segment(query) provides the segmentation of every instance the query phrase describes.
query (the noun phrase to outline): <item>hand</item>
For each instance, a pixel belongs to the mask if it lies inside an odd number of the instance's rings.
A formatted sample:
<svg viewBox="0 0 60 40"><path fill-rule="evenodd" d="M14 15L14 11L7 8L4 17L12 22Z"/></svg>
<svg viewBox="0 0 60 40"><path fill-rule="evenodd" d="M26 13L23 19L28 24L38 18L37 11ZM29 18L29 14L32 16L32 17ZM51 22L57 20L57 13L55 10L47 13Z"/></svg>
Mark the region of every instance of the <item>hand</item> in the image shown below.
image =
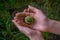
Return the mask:
<svg viewBox="0 0 60 40"><path fill-rule="evenodd" d="M15 19L11 21L16 25L16 26L19 30L20 31L30 38L30 40L44 40L40 32L35 30L30 29L26 27L20 26L18 23L20 22L15 20L17 19Z"/></svg>
<svg viewBox="0 0 60 40"><path fill-rule="evenodd" d="M24 10L24 13L28 13L27 14L32 12L33 15L32 15L36 21L35 25L31 28L41 31L46 32L47 32L49 27L48 26L48 19L41 10L38 9L31 6L28 6L28 8Z"/></svg>

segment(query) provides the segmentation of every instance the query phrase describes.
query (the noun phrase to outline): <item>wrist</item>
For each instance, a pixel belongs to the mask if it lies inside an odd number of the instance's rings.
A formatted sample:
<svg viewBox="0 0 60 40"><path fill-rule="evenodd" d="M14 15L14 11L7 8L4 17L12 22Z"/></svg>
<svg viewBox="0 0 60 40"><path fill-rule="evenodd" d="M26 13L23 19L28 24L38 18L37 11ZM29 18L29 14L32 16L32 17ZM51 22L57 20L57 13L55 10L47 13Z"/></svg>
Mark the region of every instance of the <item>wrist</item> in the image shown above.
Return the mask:
<svg viewBox="0 0 60 40"><path fill-rule="evenodd" d="M30 40L44 40L44 38L37 36L30 38Z"/></svg>
<svg viewBox="0 0 60 40"><path fill-rule="evenodd" d="M44 40L44 38L43 38L41 33L37 31L34 36L34 33L33 36L30 37L30 40Z"/></svg>
<svg viewBox="0 0 60 40"><path fill-rule="evenodd" d="M49 31L47 32L52 32L50 31L54 30L55 21L50 19L49 20L48 22L49 26Z"/></svg>
<svg viewBox="0 0 60 40"><path fill-rule="evenodd" d="M49 18L49 32L52 33L60 35L60 22L59 21L51 20Z"/></svg>

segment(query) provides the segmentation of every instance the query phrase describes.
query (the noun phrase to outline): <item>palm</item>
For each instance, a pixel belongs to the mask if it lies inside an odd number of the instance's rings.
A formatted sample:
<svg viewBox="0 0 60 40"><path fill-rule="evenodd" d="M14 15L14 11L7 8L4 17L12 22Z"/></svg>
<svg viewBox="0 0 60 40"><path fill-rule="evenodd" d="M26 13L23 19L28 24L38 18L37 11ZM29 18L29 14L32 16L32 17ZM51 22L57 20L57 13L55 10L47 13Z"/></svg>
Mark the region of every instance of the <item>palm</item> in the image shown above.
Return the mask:
<svg viewBox="0 0 60 40"><path fill-rule="evenodd" d="M47 28L46 16L44 15L42 11L38 10L34 15L34 17L36 21L36 22L33 28L34 29L42 31L45 31Z"/></svg>
<svg viewBox="0 0 60 40"><path fill-rule="evenodd" d="M42 38L41 32L34 30L31 29L26 27L20 26L18 23L20 22L15 20L17 19L15 19L11 21L16 25L16 26L19 30L20 31L30 38L30 39L34 39L32 38L36 39L33 37L36 37L39 38L37 37Z"/></svg>

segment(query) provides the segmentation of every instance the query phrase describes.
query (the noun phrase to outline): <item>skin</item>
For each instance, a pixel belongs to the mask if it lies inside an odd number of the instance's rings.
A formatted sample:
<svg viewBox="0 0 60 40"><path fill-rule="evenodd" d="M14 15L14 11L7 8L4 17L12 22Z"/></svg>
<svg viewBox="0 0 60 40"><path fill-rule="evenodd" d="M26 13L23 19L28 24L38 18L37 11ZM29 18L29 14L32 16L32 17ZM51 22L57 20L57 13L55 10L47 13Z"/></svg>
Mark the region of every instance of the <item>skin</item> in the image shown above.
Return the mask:
<svg viewBox="0 0 60 40"><path fill-rule="evenodd" d="M16 26L19 30L19 31L23 33L31 39L29 40L44 40L42 36L41 32L34 30L31 29L26 27L20 26L18 23L20 22L15 20L17 19L15 19L11 21L16 25Z"/></svg>
<svg viewBox="0 0 60 40"><path fill-rule="evenodd" d="M54 20L49 19L44 15L44 13L40 10L31 6L28 6L28 9L26 9L22 12L26 14L28 14L31 13L31 15L33 16L36 21L36 23L33 25L32 29L29 28L28 27L21 26L19 24L20 21L15 17L20 14L18 12L12 21L16 26L19 30L20 31L30 38L30 40L44 40L40 31L43 31L43 32L50 32L51 33L57 34L60 35L60 31L59 30L60 30L60 22ZM33 30L33 29L35 29ZM32 13L31 13L32 12Z"/></svg>
<svg viewBox="0 0 60 40"><path fill-rule="evenodd" d="M58 21L49 19L49 31L47 32L53 33L59 35L60 35L60 22Z"/></svg>

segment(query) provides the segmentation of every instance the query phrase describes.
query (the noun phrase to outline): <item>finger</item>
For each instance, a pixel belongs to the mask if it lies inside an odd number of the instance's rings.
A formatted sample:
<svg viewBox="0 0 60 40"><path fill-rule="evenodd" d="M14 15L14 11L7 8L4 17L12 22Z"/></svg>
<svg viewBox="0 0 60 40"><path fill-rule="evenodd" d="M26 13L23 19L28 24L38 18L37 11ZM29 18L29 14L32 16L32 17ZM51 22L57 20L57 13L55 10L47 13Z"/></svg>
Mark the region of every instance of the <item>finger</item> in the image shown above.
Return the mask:
<svg viewBox="0 0 60 40"><path fill-rule="evenodd" d="M30 10L31 11L36 13L38 10L38 9L33 7L29 5L28 7Z"/></svg>
<svg viewBox="0 0 60 40"><path fill-rule="evenodd" d="M33 30L29 29L30 28L24 27L19 25L17 21L16 23L15 20L12 20L12 21L16 26L19 30L28 36Z"/></svg>
<svg viewBox="0 0 60 40"><path fill-rule="evenodd" d="M14 17L14 20L18 18L16 17Z"/></svg>
<svg viewBox="0 0 60 40"><path fill-rule="evenodd" d="M29 8L28 7L27 12L29 12Z"/></svg>
<svg viewBox="0 0 60 40"><path fill-rule="evenodd" d="M29 9L24 9L23 13L26 13L24 14L29 15Z"/></svg>
<svg viewBox="0 0 60 40"><path fill-rule="evenodd" d="M17 13L15 17L17 19L22 19L27 15L25 13L21 12L19 13Z"/></svg>
<svg viewBox="0 0 60 40"><path fill-rule="evenodd" d="M22 12L26 13L24 12L29 12L29 9L23 9L25 10Z"/></svg>
<svg viewBox="0 0 60 40"><path fill-rule="evenodd" d="M20 14L20 12L16 13L16 16L19 16Z"/></svg>
<svg viewBox="0 0 60 40"><path fill-rule="evenodd" d="M20 19L18 17L14 17L14 19L16 22Z"/></svg>
<svg viewBox="0 0 60 40"><path fill-rule="evenodd" d="M24 9L23 13L27 12L26 11L26 9Z"/></svg>
<svg viewBox="0 0 60 40"><path fill-rule="evenodd" d="M14 19L16 23L18 20L18 19Z"/></svg>
<svg viewBox="0 0 60 40"><path fill-rule="evenodd" d="M25 13L26 15L30 15L33 16L35 15L31 12L30 14L29 8L27 9L26 9L22 12Z"/></svg>

